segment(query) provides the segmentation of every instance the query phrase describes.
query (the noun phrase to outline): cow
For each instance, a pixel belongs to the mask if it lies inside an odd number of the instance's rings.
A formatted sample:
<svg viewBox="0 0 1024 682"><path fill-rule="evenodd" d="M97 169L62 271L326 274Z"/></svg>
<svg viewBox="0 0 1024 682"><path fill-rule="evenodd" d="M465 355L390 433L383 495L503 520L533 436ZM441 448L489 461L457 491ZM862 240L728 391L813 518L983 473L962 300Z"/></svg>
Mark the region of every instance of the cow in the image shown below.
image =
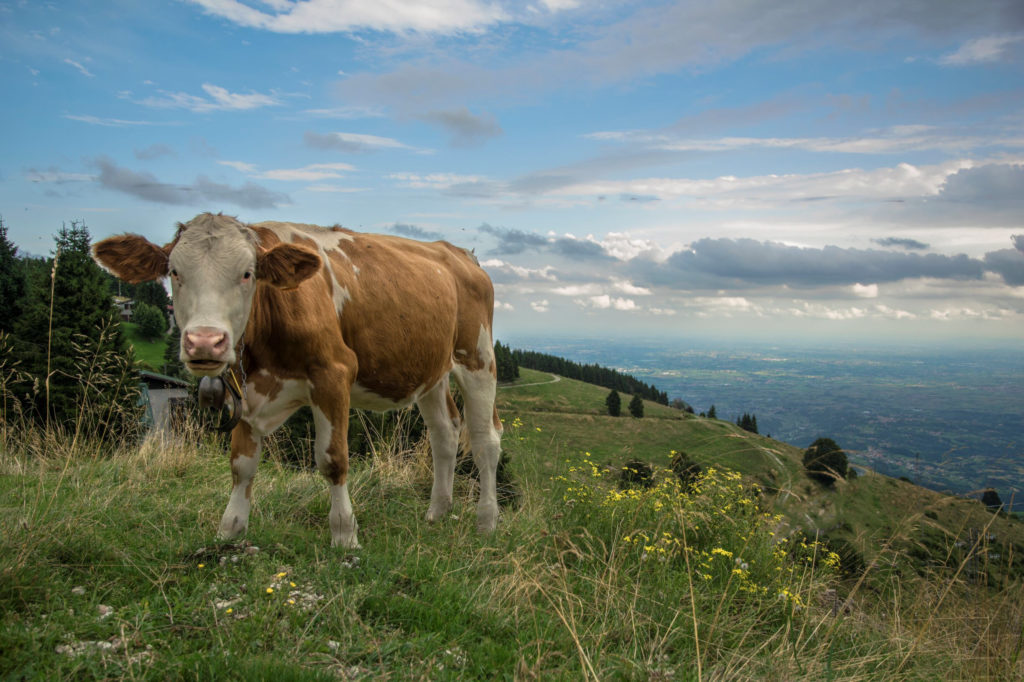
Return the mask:
<svg viewBox="0 0 1024 682"><path fill-rule="evenodd" d="M315 425L315 463L328 483L331 503L328 516L333 546L358 549L357 526L348 490L348 433L350 408L384 411L417 404L428 430L434 478L426 520L433 523L445 517L451 509L455 460L463 428L479 472L478 530L494 531L497 521L496 477L502 428L495 405L496 371L492 334L494 285L470 252L443 241L427 243L391 236L359 233L343 228L281 222L244 223L223 214L202 213L187 223L179 223L173 240L161 247L136 234L117 235L94 244L94 259L124 281L136 283L170 277L175 318L181 331L180 358L189 372L199 377L225 376L242 382L241 418L231 432L232 491L218 530L220 539L233 540L247 529L252 497L252 484L260 457L261 441L301 406L310 405ZM450 375L464 396L464 421L450 393Z"/></svg>

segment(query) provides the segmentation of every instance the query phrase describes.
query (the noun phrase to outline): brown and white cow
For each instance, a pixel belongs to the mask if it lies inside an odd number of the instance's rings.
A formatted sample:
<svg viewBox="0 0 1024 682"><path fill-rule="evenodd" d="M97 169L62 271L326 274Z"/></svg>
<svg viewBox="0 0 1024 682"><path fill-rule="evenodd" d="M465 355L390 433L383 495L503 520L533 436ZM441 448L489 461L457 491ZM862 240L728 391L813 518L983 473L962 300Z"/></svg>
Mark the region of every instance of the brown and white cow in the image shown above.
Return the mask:
<svg viewBox="0 0 1024 682"><path fill-rule="evenodd" d="M253 480L260 456L262 438L276 429L300 406L311 405L316 427L315 462L330 486L332 545L358 548L357 526L347 488L349 408L388 410L416 403L428 428L435 475L426 520L443 519L451 506L460 417L448 388L452 374L464 396L469 442L481 477L476 526L484 532L495 529L498 513L495 479L500 450L501 425L495 409L496 370L492 342L493 286L472 255L445 242L424 243L390 236L362 234L345 229L276 222L247 225L231 217L204 213L179 226L173 241L161 247L130 233L96 243L94 258L123 280L135 283L171 276L175 318L182 331L180 357L192 374L213 377L231 368L234 376L246 376L241 420L231 433L232 492L218 532L221 538L232 539L247 529Z"/></svg>

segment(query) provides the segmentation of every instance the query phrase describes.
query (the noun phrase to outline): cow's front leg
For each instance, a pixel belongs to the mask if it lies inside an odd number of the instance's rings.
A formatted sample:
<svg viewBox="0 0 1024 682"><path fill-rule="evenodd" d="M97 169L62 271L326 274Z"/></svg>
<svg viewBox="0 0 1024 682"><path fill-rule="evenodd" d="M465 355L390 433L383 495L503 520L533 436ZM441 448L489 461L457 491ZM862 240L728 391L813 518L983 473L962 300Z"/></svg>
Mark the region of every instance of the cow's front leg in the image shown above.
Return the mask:
<svg viewBox="0 0 1024 682"><path fill-rule="evenodd" d="M349 464L348 457L348 444L349 382L344 380L344 375L327 381L314 381L314 389L311 393L312 409L316 430L315 455L318 469L327 480L330 492L331 506L328 518L332 537L332 546L354 549L360 548L357 535L358 526L349 496L347 481ZM321 391L316 386L325 386Z"/></svg>
<svg viewBox="0 0 1024 682"><path fill-rule="evenodd" d="M252 483L261 454L261 437L254 434L249 424L243 420L233 429L231 439L231 466L233 487L227 507L222 517L219 529L218 538L231 541L246 530L251 507Z"/></svg>

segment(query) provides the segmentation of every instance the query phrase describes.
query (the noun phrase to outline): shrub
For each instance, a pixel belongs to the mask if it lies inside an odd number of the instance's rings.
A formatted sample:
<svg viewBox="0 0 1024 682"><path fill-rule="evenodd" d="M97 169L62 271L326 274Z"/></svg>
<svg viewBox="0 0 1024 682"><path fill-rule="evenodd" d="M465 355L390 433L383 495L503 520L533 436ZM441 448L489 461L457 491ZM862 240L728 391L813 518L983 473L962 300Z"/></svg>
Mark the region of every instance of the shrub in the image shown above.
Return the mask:
<svg viewBox="0 0 1024 682"><path fill-rule="evenodd" d="M634 395L628 406L629 411L632 417L637 418L642 418L644 415L644 408L643 399L638 395Z"/></svg>
<svg viewBox="0 0 1024 682"><path fill-rule="evenodd" d="M634 459L628 461L622 466L620 476L620 487L624 489L633 488L650 488L653 484L653 470L650 464L642 461Z"/></svg>
<svg viewBox="0 0 1024 682"><path fill-rule="evenodd" d="M840 478L845 478L848 470L848 463L847 456L831 438L819 438L805 451L802 461L808 476L826 485L830 485Z"/></svg>
<svg viewBox="0 0 1024 682"><path fill-rule="evenodd" d="M606 398L605 402L607 409L609 415L615 417L621 416L621 399L617 391L612 390Z"/></svg>
<svg viewBox="0 0 1024 682"><path fill-rule="evenodd" d="M688 453L673 451L670 467L677 477L685 490L689 490L694 484L700 476L702 472L701 466L689 458Z"/></svg>

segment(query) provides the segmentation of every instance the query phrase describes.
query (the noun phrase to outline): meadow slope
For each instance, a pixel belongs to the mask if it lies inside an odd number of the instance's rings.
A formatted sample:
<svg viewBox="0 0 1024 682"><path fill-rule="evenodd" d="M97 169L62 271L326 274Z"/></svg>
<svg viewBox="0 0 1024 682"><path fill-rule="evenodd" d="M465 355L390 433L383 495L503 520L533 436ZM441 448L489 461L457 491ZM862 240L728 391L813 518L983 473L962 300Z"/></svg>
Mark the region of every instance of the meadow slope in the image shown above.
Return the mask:
<svg viewBox="0 0 1024 682"><path fill-rule="evenodd" d="M853 537L897 523L895 514L872 522L871 507L891 509L908 491L868 475L835 492L806 490L797 450L720 422L697 418L648 402L643 420L601 415L605 390L524 370L518 385L499 389L509 467L521 495L492 536L478 536L473 528L474 481L459 476L453 514L435 526L422 521L429 496L429 458L422 443L409 451L378 440L371 455L353 462L352 488L363 548L352 553L329 548L327 488L317 473L282 464L272 441L256 481L254 513L244 541L220 544L213 537L231 483L222 441L196 433L172 442L93 445L3 425L0 446L0 674L11 679L424 679L1012 679L1022 674L1020 589L1008 573L1002 586L975 588L980 569L955 560L922 579L888 565L873 572L871 582L845 579L833 553L796 530L846 519ZM662 471L651 489L622 490L616 483L617 469L626 457L666 464L671 450L686 450L708 474L689 490ZM981 512L987 535L1009 535L1015 522ZM889 560L897 554L878 549L865 559ZM931 498L919 498L917 513L925 514Z"/></svg>

